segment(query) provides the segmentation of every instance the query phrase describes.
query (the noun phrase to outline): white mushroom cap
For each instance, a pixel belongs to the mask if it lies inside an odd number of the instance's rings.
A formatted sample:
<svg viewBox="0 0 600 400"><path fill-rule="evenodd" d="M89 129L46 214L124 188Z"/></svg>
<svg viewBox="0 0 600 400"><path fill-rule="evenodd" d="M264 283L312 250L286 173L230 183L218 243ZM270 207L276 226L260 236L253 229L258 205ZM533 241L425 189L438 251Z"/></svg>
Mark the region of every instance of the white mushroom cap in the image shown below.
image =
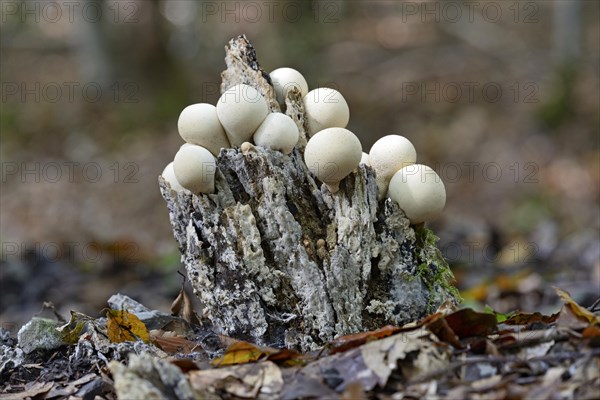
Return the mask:
<svg viewBox="0 0 600 400"><path fill-rule="evenodd" d="M217 116L216 107L210 104L202 103L188 105L181 113L178 120L178 130L180 135L186 142L204 147L210 151L213 155L218 156L221 148L228 148L230 145L225 132Z"/></svg>
<svg viewBox="0 0 600 400"><path fill-rule="evenodd" d="M376 141L371 148L369 154L370 165L376 171L376 179L378 187L379 199L384 198L388 190L388 185L393 175L399 170L405 166L410 165L415 163L417 159L417 154L415 149L411 142L403 136L397 135L387 135Z"/></svg>
<svg viewBox="0 0 600 400"><path fill-rule="evenodd" d="M316 133L308 142L305 149L304 156L305 162L310 171L320 180L326 184L332 192L336 193L339 187L339 182L353 171L359 164L362 154L362 148L359 139L351 132L343 128L328 128Z"/></svg>
<svg viewBox="0 0 600 400"><path fill-rule="evenodd" d="M178 182L185 188L196 194L203 193L210 193L214 192L214 177L216 170L216 162L214 156L204 147L193 145L181 147L175 156L173 163L174 174Z"/></svg>
<svg viewBox="0 0 600 400"><path fill-rule="evenodd" d="M174 173L173 162L170 162L165 168L161 174L163 178L166 182L168 182L172 189L178 192L184 189L178 181Z"/></svg>
<svg viewBox="0 0 600 400"><path fill-rule="evenodd" d="M341 93L333 89L327 88L318 88L309 92L303 99L307 119L308 131L309 137L324 129L334 127L345 128L349 121L349 108L347 103Z"/></svg>
<svg viewBox="0 0 600 400"><path fill-rule="evenodd" d="M254 88L248 85L242 84L238 84L225 91L218 100L216 107L218 117L223 127L232 146L238 146L251 139L253 134L266 117L269 111L266 99Z"/></svg>
<svg viewBox="0 0 600 400"><path fill-rule="evenodd" d="M282 113L270 113L265 119L255 132L253 138L256 145L269 148L280 151L286 154L291 153L299 138L299 131L295 122L288 116Z"/></svg>
<svg viewBox="0 0 600 400"><path fill-rule="evenodd" d="M442 211L445 205L446 197L445 187L441 179L435 171L426 165L418 164L414 164L405 167L396 172L390 181L388 195L392 200L396 201L405 213L412 224L428 221L436 218Z"/></svg>
<svg viewBox="0 0 600 400"><path fill-rule="evenodd" d="M277 100L280 105L285 104L285 98L288 91L293 87L297 87L300 91L303 98L308 92L308 85L305 79L301 73L294 69L286 67L282 67L273 71L269 74L271 78L274 88Z"/></svg>
<svg viewBox="0 0 600 400"><path fill-rule="evenodd" d="M369 154L368 153L362 152L362 154L360 164L362 164L370 166Z"/></svg>

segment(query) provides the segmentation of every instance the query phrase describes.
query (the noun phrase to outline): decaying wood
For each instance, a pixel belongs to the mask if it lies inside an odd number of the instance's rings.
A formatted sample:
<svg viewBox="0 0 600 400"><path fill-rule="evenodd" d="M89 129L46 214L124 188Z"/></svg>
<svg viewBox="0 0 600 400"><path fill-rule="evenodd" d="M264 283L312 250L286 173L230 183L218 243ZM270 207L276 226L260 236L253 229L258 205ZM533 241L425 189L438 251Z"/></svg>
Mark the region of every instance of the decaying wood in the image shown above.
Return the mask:
<svg viewBox="0 0 600 400"><path fill-rule="evenodd" d="M202 315L210 321L217 332L271 346L313 349L342 334L375 329L389 323L400 325L422 317L447 300L456 301L456 292L450 282L452 275L435 244L434 237L427 228L410 226L402 211L389 199L378 202L374 171L362 165L341 183L339 192L333 194L311 175L304 163L302 153L306 140L303 105L299 93L295 91L288 95L285 112L293 118L301 130L300 145L289 155L255 146L222 150L219 155L214 194L196 196L187 191L176 193L159 177L161 192L166 201L173 229L191 283L203 306ZM226 51L227 70L223 74L222 91L238 83L246 83L258 89L267 99L273 112L279 110L268 75L259 66L254 49L244 35L230 41Z"/></svg>

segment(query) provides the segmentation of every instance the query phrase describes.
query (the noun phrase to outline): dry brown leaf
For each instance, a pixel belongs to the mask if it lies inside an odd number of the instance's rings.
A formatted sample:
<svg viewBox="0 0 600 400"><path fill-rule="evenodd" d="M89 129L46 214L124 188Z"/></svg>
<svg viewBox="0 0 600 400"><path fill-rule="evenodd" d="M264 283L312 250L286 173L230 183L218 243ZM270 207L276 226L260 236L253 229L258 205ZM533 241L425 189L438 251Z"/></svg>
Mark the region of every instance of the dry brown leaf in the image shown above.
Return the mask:
<svg viewBox="0 0 600 400"><path fill-rule="evenodd" d="M555 322L558 317L558 313L548 316L542 314L538 312L532 313L524 313L520 312L514 315L513 315L506 319L503 323L510 325L528 325L535 322L541 322L547 324Z"/></svg>
<svg viewBox="0 0 600 400"><path fill-rule="evenodd" d="M442 315L438 315L438 317L433 319L427 323L426 328L431 332L439 339L444 342L449 344L458 349L463 349L465 346L461 344L459 338L448 324L446 320Z"/></svg>
<svg viewBox="0 0 600 400"><path fill-rule="evenodd" d="M269 396L273 398L280 393L283 388L283 379L281 371L277 365L270 361L266 361L258 364L254 364L240 365L217 369L197 371L191 371L189 374L191 386L201 398L206 397L206 393L216 394L218 390L242 398L256 398L259 394L265 396Z"/></svg>
<svg viewBox="0 0 600 400"><path fill-rule="evenodd" d="M20 400L28 398L32 398L41 394L49 392L53 387L55 383L49 382L35 382L30 385L26 386L25 390L17 393L4 393L0 394L0 400Z"/></svg>
<svg viewBox="0 0 600 400"><path fill-rule="evenodd" d="M122 310L107 309L106 314L108 319L107 326L108 336L111 342L116 343L141 340L148 344L149 340L149 332L144 324L135 314Z"/></svg>
<svg viewBox="0 0 600 400"><path fill-rule="evenodd" d="M554 288L558 296L562 299L565 304L565 308L567 306L578 319L586 321L590 325L600 325L600 318L585 308L581 306L573 300L568 292L556 287Z"/></svg>
<svg viewBox="0 0 600 400"><path fill-rule="evenodd" d="M496 317L492 314L477 312L469 308L465 308L444 317L452 330L461 339L476 336L486 336L496 331L497 329L497 322Z"/></svg>
<svg viewBox="0 0 600 400"><path fill-rule="evenodd" d="M180 317L192 325L201 325L198 317L194 310L192 301L191 300L184 288L183 283L178 295L171 305L171 311L173 315Z"/></svg>
<svg viewBox="0 0 600 400"><path fill-rule="evenodd" d="M445 354L442 349L437 348L428 340L409 333L399 333L399 334L366 344L360 348L362 357L366 366L378 376L378 383L381 387L385 386L392 371L397 368L398 361L408 359L409 353L411 361L402 366L403 373L407 379L414 378L431 370L440 368L447 363ZM414 353L418 354L414 358Z"/></svg>
<svg viewBox="0 0 600 400"><path fill-rule="evenodd" d="M172 354L180 353L183 354L188 354L198 349L199 345L194 342L188 340L184 337L180 336L176 336L172 337L168 336L161 336L151 335L151 338L154 344L167 353Z"/></svg>
<svg viewBox="0 0 600 400"><path fill-rule="evenodd" d="M296 351L288 349L283 349L267 356L267 360L274 362L279 365L286 367L297 366L304 364L304 356Z"/></svg>
<svg viewBox="0 0 600 400"><path fill-rule="evenodd" d="M191 371L198 370L200 369L200 366L193 360L186 358L179 358L177 359L173 359L169 360L170 363L177 366L182 372L187 373Z"/></svg>
<svg viewBox="0 0 600 400"><path fill-rule="evenodd" d="M331 354L347 351L347 350L358 347L367 342L390 336L398 332L400 328L390 325L384 327L374 331L365 332L341 336L333 340L330 344L332 347Z"/></svg>
<svg viewBox="0 0 600 400"><path fill-rule="evenodd" d="M587 339L594 338L600 338L600 327L596 326L589 326L584 329L582 333L582 337Z"/></svg>

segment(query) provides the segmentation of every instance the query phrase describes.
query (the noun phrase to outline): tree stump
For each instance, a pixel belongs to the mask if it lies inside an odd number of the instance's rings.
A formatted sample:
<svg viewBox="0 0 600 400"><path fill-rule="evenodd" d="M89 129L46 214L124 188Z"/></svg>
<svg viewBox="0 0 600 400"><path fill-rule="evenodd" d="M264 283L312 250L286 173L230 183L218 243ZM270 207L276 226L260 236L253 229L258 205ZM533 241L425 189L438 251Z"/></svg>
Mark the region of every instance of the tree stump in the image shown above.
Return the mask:
<svg viewBox="0 0 600 400"><path fill-rule="evenodd" d="M239 148L222 149L218 158L214 194L195 195L187 191L176 192L159 176L160 190L168 206L170 219L191 284L202 305L201 315L209 320L216 332L263 345L311 350L320 346L340 335L379 328L387 324L403 324L420 318L434 311L443 301L457 302L458 294L452 284L453 276L435 243L437 239L425 226L412 226L397 205L389 199L378 201L375 175L372 169L363 165L341 182L339 191L333 194L308 171L303 159L303 151L307 139L303 105L300 93L295 89L287 94L285 112L297 123L302 136L290 156L246 143ZM234 84L243 83L253 86L265 96L272 111L279 111L269 75L260 68L254 49L244 35L231 40L226 49L227 70L223 72L222 92Z"/></svg>

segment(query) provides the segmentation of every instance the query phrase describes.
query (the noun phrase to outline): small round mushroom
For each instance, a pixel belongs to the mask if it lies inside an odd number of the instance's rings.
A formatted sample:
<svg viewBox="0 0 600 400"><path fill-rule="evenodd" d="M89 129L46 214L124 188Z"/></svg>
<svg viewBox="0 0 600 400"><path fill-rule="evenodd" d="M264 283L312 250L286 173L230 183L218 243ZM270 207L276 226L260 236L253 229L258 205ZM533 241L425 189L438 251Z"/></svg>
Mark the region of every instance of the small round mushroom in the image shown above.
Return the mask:
<svg viewBox="0 0 600 400"><path fill-rule="evenodd" d="M283 152L285 154L291 153L299 138L299 131L295 122L287 115L280 113L270 113L265 119L255 132L253 138L256 145L269 148Z"/></svg>
<svg viewBox="0 0 600 400"><path fill-rule="evenodd" d="M304 156L305 162L310 171L321 181L325 183L333 194L338 191L340 181L352 172L359 164L362 154L362 149L360 141L353 133L346 129L342 128L327 128L315 134L308 142L305 148Z"/></svg>
<svg viewBox="0 0 600 400"><path fill-rule="evenodd" d="M238 146L251 139L253 134L269 113L269 110L266 99L255 88L241 83L230 88L223 93L216 104L217 115L223 127L232 146Z"/></svg>
<svg viewBox="0 0 600 400"><path fill-rule="evenodd" d="M388 195L393 201L397 202L412 224L415 224L432 220L436 218L442 211L445 205L446 197L445 187L441 179L435 171L426 165L418 164L415 164L404 167L394 174L389 185Z"/></svg>
<svg viewBox="0 0 600 400"><path fill-rule="evenodd" d="M188 105L181 113L178 120L178 130L180 135L187 143L202 146L209 150L213 155L218 156L221 148L228 148L230 145L225 132L218 118L217 114L216 107L210 104L202 103Z"/></svg>
<svg viewBox="0 0 600 400"><path fill-rule="evenodd" d="M318 88L311 91L304 96L303 101L307 118L308 131L309 137L324 129L334 127L345 128L349 121L349 108L347 103L341 93L336 90L329 88Z"/></svg>
<svg viewBox="0 0 600 400"><path fill-rule="evenodd" d="M206 193L214 193L214 178L216 170L216 162L214 156L206 148L195 145L181 146L175 157L173 163L173 168L176 179L182 186L195 194Z"/></svg>
<svg viewBox="0 0 600 400"><path fill-rule="evenodd" d="M170 186L172 190L179 192L179 191L184 190L183 186L178 182L174 172L173 166L173 162L170 162L165 168L161 174L164 180L169 183Z"/></svg>
<svg viewBox="0 0 600 400"><path fill-rule="evenodd" d="M370 166L369 154L364 152L362 152L362 154L360 164L364 164L365 165Z"/></svg>
<svg viewBox="0 0 600 400"><path fill-rule="evenodd" d="M308 85L302 74L296 70L288 67L282 67L271 72L270 75L278 103L282 106L285 104L285 100L288 90L296 86L300 91L303 98L308 92Z"/></svg>
<svg viewBox="0 0 600 400"><path fill-rule="evenodd" d="M415 163L417 158L417 154L415 149L411 142L405 137L398 135L387 135L376 141L371 148L369 154L369 159L371 167L375 170L379 199L384 198L388 190L388 185L393 175L404 166L410 165Z"/></svg>

